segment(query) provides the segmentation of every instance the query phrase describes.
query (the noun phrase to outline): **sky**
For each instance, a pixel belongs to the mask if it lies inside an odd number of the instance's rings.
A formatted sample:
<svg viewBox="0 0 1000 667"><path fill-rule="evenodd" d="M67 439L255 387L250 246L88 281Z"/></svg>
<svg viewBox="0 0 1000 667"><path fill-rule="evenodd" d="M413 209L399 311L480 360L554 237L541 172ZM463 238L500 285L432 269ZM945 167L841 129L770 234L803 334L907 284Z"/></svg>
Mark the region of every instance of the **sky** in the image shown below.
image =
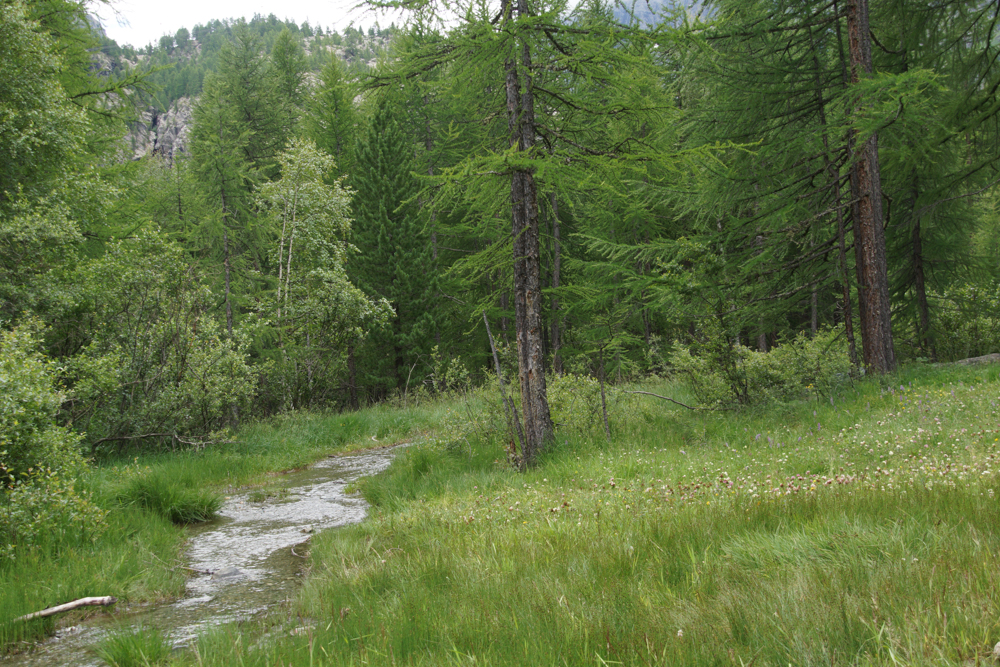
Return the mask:
<svg viewBox="0 0 1000 667"><path fill-rule="evenodd" d="M273 13L280 19L291 19L300 25L308 20L310 24L341 30L352 22L356 26L369 27L375 23L375 15L363 10L354 9L359 0L173 0L169 2L152 2L148 0L112 0L110 7L102 3L91 5L101 19L107 35L122 45L129 44L138 47L157 42L162 35L174 35L180 27L192 28L197 24L204 24L211 20L243 17L249 20L257 13L266 16Z"/></svg>

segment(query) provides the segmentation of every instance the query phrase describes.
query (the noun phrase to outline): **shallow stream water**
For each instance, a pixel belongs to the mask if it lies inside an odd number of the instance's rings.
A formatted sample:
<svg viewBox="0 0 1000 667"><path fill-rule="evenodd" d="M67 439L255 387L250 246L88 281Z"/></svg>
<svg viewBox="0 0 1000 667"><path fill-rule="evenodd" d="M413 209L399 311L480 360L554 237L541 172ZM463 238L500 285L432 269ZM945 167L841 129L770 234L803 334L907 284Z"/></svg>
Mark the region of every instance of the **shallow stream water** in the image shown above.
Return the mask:
<svg viewBox="0 0 1000 667"><path fill-rule="evenodd" d="M96 666L105 664L93 654L93 648L107 633L120 631L129 626L159 629L177 647L189 646L201 632L217 624L248 619L290 599L297 588L305 561L299 556L304 550L294 548L306 542L314 531L360 522L366 515L366 504L361 498L346 494L345 487L360 477L377 473L389 465L395 449L327 458L306 469L281 476L278 496L261 502L251 502L249 493L230 496L221 508L218 519L191 528L186 554L188 567L213 574L194 574L187 582L186 594L174 603L127 607L119 603L115 616L101 615L78 626L60 628L53 637L39 644L35 650L0 660L2 666Z"/></svg>

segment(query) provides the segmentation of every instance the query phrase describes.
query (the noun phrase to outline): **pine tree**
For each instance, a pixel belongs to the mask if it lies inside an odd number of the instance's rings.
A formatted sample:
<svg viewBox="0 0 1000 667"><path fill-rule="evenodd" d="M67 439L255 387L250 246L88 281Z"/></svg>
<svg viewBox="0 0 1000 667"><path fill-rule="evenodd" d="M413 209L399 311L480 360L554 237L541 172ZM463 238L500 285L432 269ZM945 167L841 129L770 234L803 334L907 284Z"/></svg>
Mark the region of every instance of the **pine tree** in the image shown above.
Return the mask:
<svg viewBox="0 0 1000 667"><path fill-rule="evenodd" d="M419 188L413 174L412 147L397 122L398 115L389 101L383 101L376 110L364 141L359 144L354 179L355 241L362 255L352 263L351 273L365 292L391 301L393 312L388 330L373 333L366 358L368 374L379 385L405 391L411 367L430 349L434 329L437 288L436 269L431 246L415 199Z"/></svg>
<svg viewBox="0 0 1000 667"><path fill-rule="evenodd" d="M353 97L349 84L345 79L342 64L337 56L331 54L319 75L319 84L307 102L304 122L306 133L316 143L318 147L334 157L340 173L350 173L353 165L353 155L356 138L357 113L353 105Z"/></svg>

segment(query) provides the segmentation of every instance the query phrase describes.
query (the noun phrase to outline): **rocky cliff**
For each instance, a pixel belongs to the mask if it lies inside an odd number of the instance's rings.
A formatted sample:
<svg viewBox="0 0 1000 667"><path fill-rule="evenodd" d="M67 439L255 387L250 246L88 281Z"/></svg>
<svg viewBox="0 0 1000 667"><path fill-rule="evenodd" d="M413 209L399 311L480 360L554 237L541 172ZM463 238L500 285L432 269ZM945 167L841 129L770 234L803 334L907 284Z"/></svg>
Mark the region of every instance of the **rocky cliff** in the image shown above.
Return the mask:
<svg viewBox="0 0 1000 667"><path fill-rule="evenodd" d="M169 158L175 154L186 151L192 122L192 111L194 100L189 97L183 97L175 101L165 112L152 107L145 112L139 122L134 127L130 136L134 159L138 159L148 154L159 153Z"/></svg>

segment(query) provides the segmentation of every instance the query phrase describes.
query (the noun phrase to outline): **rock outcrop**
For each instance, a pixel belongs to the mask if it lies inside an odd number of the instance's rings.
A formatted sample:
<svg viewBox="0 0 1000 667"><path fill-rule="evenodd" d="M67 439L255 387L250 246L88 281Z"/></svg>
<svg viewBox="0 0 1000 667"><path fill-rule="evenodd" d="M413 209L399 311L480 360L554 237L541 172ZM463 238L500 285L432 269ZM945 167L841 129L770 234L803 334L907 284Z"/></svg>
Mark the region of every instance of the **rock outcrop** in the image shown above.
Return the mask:
<svg viewBox="0 0 1000 667"><path fill-rule="evenodd" d="M132 131L131 136L134 160L149 154L157 153L169 158L180 152L186 152L192 123L192 112L194 100L188 97L177 99L165 112L153 107L147 110Z"/></svg>

